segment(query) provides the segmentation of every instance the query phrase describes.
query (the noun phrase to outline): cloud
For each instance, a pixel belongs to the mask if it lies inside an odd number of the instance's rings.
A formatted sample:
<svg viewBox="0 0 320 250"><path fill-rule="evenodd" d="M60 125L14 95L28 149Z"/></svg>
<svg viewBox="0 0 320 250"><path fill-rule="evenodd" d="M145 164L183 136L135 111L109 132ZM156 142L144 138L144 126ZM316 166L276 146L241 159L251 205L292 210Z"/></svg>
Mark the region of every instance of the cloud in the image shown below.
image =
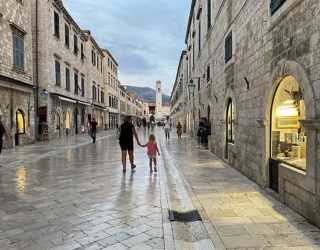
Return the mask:
<svg viewBox="0 0 320 250"><path fill-rule="evenodd" d="M157 79L162 80L165 90L170 93L175 77L181 50L185 48L184 39L189 11L190 5L190 0L93 0L89 1L85 0L64 0L64 5L82 29L90 29L94 37L101 47L106 48L110 51L119 63L120 80L125 84L141 86L147 86L154 85Z"/></svg>

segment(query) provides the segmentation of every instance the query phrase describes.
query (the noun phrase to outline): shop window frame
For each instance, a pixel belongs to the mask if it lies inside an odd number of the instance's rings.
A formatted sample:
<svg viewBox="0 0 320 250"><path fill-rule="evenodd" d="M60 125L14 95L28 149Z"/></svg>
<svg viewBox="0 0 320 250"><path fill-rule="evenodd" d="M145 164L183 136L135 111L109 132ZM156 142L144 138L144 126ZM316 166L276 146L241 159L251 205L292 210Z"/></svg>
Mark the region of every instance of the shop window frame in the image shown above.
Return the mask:
<svg viewBox="0 0 320 250"><path fill-rule="evenodd" d="M25 118L24 112L20 109L19 108L16 112L16 124L17 134L20 135L26 134ZM23 122L22 125L23 123L22 127L23 125L22 129L23 127L23 132L20 132L18 125L18 113L20 113L22 117Z"/></svg>

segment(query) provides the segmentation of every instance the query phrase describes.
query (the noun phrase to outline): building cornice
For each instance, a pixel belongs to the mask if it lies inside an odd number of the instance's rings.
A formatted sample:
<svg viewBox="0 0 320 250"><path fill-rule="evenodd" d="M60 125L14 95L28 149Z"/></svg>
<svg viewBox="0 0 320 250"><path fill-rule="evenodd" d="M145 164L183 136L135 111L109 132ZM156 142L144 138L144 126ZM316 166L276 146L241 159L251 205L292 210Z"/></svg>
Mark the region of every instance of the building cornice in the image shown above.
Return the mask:
<svg viewBox="0 0 320 250"><path fill-rule="evenodd" d="M71 16L64 6L62 1L60 0L53 0L53 5L58 9L63 12L64 16L65 14L65 19L67 19L76 29L78 33L79 31L79 33L82 37L83 35L81 28L79 26Z"/></svg>
<svg viewBox="0 0 320 250"><path fill-rule="evenodd" d="M195 5L197 0L192 0L191 7L189 15L188 26L187 25L187 30L185 38L185 42L187 45L188 40L189 32L190 34L190 29L192 21L194 9Z"/></svg>
<svg viewBox="0 0 320 250"><path fill-rule="evenodd" d="M102 48L101 49L102 51L108 54L108 55L113 61L117 66L119 66L117 62L110 52L109 51L108 49Z"/></svg>

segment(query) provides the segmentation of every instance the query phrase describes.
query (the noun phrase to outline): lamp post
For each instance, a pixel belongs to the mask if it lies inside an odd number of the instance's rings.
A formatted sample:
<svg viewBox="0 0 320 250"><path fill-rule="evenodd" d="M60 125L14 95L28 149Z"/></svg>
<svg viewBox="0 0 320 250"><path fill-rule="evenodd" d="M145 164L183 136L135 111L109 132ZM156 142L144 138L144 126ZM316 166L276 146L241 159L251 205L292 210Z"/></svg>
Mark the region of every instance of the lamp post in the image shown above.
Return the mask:
<svg viewBox="0 0 320 250"><path fill-rule="evenodd" d="M48 100L49 94L49 92L44 88L43 88L40 93L40 96L43 101L44 101Z"/></svg>
<svg viewBox="0 0 320 250"><path fill-rule="evenodd" d="M187 85L189 93L189 100L190 98L191 95L194 96L195 86L195 85L192 79L191 79L188 85Z"/></svg>

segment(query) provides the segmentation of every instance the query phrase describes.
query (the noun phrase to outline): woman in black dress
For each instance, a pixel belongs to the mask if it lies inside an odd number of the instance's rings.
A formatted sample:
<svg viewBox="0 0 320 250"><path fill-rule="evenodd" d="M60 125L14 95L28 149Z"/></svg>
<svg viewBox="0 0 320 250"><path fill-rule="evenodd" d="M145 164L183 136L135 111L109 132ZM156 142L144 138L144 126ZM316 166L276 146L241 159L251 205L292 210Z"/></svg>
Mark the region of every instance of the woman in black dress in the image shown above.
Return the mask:
<svg viewBox="0 0 320 250"><path fill-rule="evenodd" d="M131 170L135 169L136 165L134 165L134 161L133 150L134 149L133 142L133 136L134 136L136 140L138 145L140 145L139 139L134 126L132 123L132 119L131 116L127 116L125 119L124 123L121 125L120 130L119 142L122 152L122 158L123 172L126 172L126 159L127 153L129 154L129 158L131 165Z"/></svg>

